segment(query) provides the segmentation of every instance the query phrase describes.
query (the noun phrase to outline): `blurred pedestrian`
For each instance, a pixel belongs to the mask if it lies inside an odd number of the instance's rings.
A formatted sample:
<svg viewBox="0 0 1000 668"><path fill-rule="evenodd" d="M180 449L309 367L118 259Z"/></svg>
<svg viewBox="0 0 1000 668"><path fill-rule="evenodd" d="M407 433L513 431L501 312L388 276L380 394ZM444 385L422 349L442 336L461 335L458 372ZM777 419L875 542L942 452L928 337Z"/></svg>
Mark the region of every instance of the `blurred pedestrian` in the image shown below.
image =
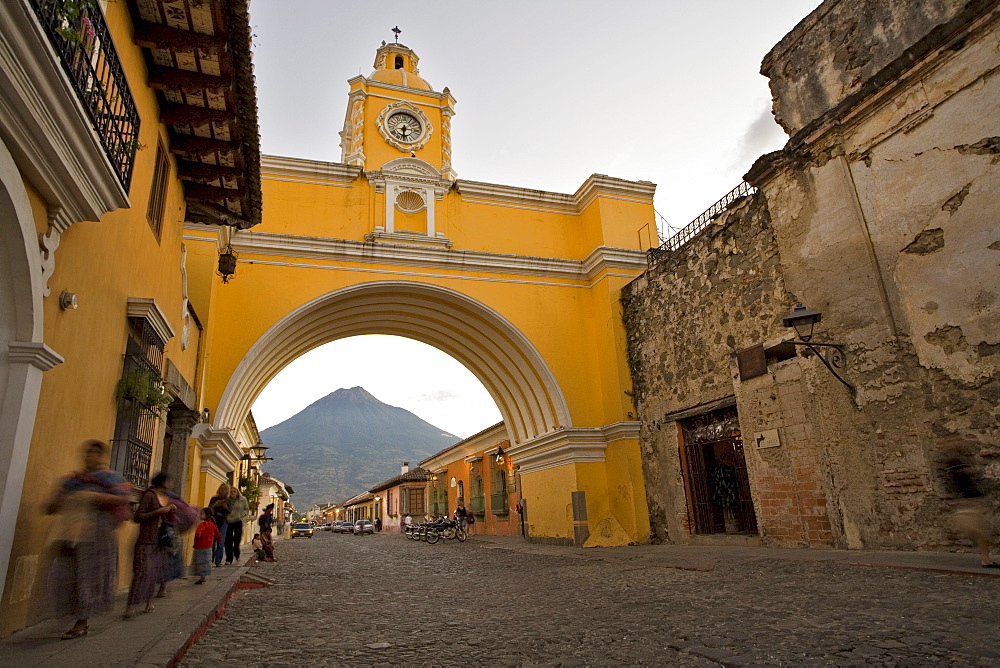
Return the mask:
<svg viewBox="0 0 1000 668"><path fill-rule="evenodd" d="M78 638L88 634L88 618L112 605L117 583L118 549L115 530L131 513L128 505L132 498L132 487L117 473L107 468L108 444L97 440L88 440L83 443L84 468L62 479L46 508L47 514L56 514L53 549L55 554L48 582L54 612L57 616L76 615L75 625L62 635L62 639Z"/></svg>
<svg viewBox="0 0 1000 668"><path fill-rule="evenodd" d="M459 503L454 513L454 517L458 522L460 527L463 531L467 531L469 514L463 503Z"/></svg>
<svg viewBox="0 0 1000 668"><path fill-rule="evenodd" d="M216 494L209 501L208 506L213 510L214 520L219 530L220 535L214 547L213 557L215 566L217 567L221 566L224 553L224 544L228 526L228 517L230 510L230 486L226 483L221 483L218 488Z"/></svg>
<svg viewBox="0 0 1000 668"><path fill-rule="evenodd" d="M274 554L273 540L271 528L266 528L261 534L262 549L265 556L265 561L272 562L276 561Z"/></svg>
<svg viewBox="0 0 1000 668"><path fill-rule="evenodd" d="M194 584L203 584L211 571L213 559L214 546L219 535L218 528L214 520L214 511L207 507L202 510L202 520L196 530L194 540L194 571L199 577Z"/></svg>
<svg viewBox="0 0 1000 668"><path fill-rule="evenodd" d="M382 528L382 521L380 517L376 517L373 523L375 531L380 532Z"/></svg>
<svg viewBox="0 0 1000 668"><path fill-rule="evenodd" d="M165 472L159 472L152 479L149 487L142 495L133 517L139 528L133 554L133 575L123 619L131 619L138 604L145 603L144 612L151 612L155 609L152 600L159 585L159 594L165 594L166 570L168 566L168 558L177 547L178 538L173 522L173 514L176 509L168 493L172 484L171 476Z"/></svg>
<svg viewBox="0 0 1000 668"><path fill-rule="evenodd" d="M258 525L261 535L265 530L269 530L272 528L274 520L272 512L274 507L274 503L271 503L266 506L264 511L258 519Z"/></svg>
<svg viewBox="0 0 1000 668"><path fill-rule="evenodd" d="M412 523L412 517L408 514L406 514L401 523L401 532L406 533L407 529Z"/></svg>
<svg viewBox="0 0 1000 668"><path fill-rule="evenodd" d="M992 532L990 517L990 505L985 497L981 475L968 463L958 456L954 456L947 464L946 470L950 477L951 492L961 498L951 516L952 525L958 532L971 541L978 551L982 568L1000 568L1000 563L993 562L990 556Z"/></svg>
<svg viewBox="0 0 1000 668"><path fill-rule="evenodd" d="M230 488L229 499L229 513L227 517L227 529L224 539L226 564L230 565L235 561L239 564L241 553L240 546L242 542L243 528L244 521L249 513L249 503L236 486Z"/></svg>

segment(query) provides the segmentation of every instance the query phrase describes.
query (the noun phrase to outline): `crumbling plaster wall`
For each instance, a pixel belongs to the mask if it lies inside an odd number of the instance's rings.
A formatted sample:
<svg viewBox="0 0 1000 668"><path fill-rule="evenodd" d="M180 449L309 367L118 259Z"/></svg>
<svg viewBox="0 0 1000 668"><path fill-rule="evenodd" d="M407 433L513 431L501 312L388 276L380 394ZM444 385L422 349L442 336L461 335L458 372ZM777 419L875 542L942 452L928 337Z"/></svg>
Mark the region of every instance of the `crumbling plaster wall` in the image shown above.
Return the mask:
<svg viewBox="0 0 1000 668"><path fill-rule="evenodd" d="M760 161L746 178L766 192L789 286L813 307L830 315L823 320L831 337L849 345L859 410L870 418L878 442L890 445L877 459L887 523L879 529L886 545L937 545L949 542L939 527L951 503L942 466L956 453L979 469L987 491L1000 483L1000 223L996 213L1000 208L1000 75L1000 2L953 3L927 35L911 34L885 48L903 55L858 89L859 93L823 110L785 98L785 109L804 117L818 111L820 120L793 136L782 153ZM783 54L801 66L846 77L852 69L831 51L805 47ZM878 51L891 29L856 35L850 49ZM944 5L914 2L909 11L918 13ZM772 81L776 99L783 98L786 81Z"/></svg>

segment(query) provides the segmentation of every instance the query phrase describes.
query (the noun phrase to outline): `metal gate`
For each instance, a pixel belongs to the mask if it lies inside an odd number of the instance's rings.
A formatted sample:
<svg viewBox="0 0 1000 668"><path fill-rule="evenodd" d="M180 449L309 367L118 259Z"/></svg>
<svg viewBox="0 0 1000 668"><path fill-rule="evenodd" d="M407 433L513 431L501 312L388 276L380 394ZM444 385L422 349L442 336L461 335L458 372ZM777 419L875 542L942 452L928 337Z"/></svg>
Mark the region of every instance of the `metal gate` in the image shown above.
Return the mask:
<svg viewBox="0 0 1000 668"><path fill-rule="evenodd" d="M690 418L681 421L683 443L682 458L692 534L734 533L757 534L757 524L753 506L737 411L734 406Z"/></svg>

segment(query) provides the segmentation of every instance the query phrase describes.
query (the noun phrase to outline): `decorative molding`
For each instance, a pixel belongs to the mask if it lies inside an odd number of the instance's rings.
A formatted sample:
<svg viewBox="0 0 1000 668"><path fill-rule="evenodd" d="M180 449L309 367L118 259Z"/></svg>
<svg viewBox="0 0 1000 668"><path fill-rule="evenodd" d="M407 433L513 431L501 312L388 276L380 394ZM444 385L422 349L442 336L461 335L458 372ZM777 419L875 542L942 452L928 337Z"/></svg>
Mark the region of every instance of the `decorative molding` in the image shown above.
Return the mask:
<svg viewBox="0 0 1000 668"><path fill-rule="evenodd" d="M229 473L235 469L236 463L243 457L243 452L230 429L222 428L216 428L209 424L199 423L192 429L191 438L196 440L201 456L201 472L212 476L221 482L229 481Z"/></svg>
<svg viewBox="0 0 1000 668"><path fill-rule="evenodd" d="M365 100L363 96L357 96L350 104L349 119L344 131L347 146L342 159L345 164L364 167L366 159L363 151L364 147L364 114Z"/></svg>
<svg viewBox="0 0 1000 668"><path fill-rule="evenodd" d="M582 212L598 197L652 204L656 186L649 182L641 181L635 182L596 174L589 177L573 195L458 179L455 183L456 188L466 201L487 204L502 204L523 208L552 212L578 214Z"/></svg>
<svg viewBox="0 0 1000 668"><path fill-rule="evenodd" d="M39 236L43 288L42 293L44 297L50 296L51 290L48 284L55 270L55 252L60 244L62 232L68 227L59 223L59 215L62 211L61 207L51 206L47 210L48 220L48 228L45 234Z"/></svg>
<svg viewBox="0 0 1000 668"><path fill-rule="evenodd" d="M432 90L411 87L403 85L370 79L362 75L358 75L349 79L347 83L352 86L359 83L368 86L373 86L389 90L423 96L429 97L438 100L446 101L454 104L456 101L447 88L440 92ZM376 97L388 97L379 95L372 93L367 93L371 96Z"/></svg>
<svg viewBox="0 0 1000 668"><path fill-rule="evenodd" d="M507 451L513 463L519 467L520 473L526 474L570 464L604 462L606 448L609 444L623 440L639 440L640 423L636 421L624 421L614 423L598 428L567 428L559 429L524 443L513 445Z"/></svg>
<svg viewBox="0 0 1000 668"><path fill-rule="evenodd" d="M339 184L350 184L364 173L361 167L342 163L326 162L289 157L275 156L261 156L261 168L262 178L267 178L275 176L284 176L311 183L321 183L329 181Z"/></svg>
<svg viewBox="0 0 1000 668"><path fill-rule="evenodd" d="M44 372L64 362L64 358L43 342L23 342L13 341L8 344L10 362L18 364L28 364Z"/></svg>
<svg viewBox="0 0 1000 668"><path fill-rule="evenodd" d="M174 336L174 332L162 310L153 298L137 298L129 297L127 301L127 316L145 319L161 339L164 344Z"/></svg>
<svg viewBox="0 0 1000 668"><path fill-rule="evenodd" d="M454 250L447 239L403 232L389 232L378 230L365 236L368 241L380 240L377 245L360 241L288 235L246 230L234 239L233 247L239 254L254 254L324 260L336 263L375 263L471 272L559 278L576 281L591 281L603 273L613 270L623 270L637 276L647 268L644 251L604 247L595 248L583 261L475 251ZM184 240L199 240L196 236Z"/></svg>
<svg viewBox="0 0 1000 668"><path fill-rule="evenodd" d="M402 152L407 153L421 149L427 142L432 134L434 129L425 113L416 106L408 102L398 101L389 104L381 110L376 119L376 125L380 133L387 143ZM415 117L421 125L422 131L418 141L406 144L398 142L391 134L386 125L387 118L394 113L400 111L409 113Z"/></svg>

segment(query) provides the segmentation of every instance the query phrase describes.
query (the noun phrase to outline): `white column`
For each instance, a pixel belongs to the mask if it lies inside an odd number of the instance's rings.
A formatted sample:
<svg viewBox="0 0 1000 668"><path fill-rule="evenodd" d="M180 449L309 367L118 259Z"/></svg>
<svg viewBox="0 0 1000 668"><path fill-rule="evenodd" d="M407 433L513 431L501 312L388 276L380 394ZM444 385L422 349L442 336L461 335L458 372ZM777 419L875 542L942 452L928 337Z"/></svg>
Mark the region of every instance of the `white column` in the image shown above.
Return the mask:
<svg viewBox="0 0 1000 668"><path fill-rule="evenodd" d="M0 597L3 593L24 482L26 467L36 415L43 373L64 361L62 357L42 342L15 342L9 342L7 358L7 382L0 411L0 577Z"/></svg>

